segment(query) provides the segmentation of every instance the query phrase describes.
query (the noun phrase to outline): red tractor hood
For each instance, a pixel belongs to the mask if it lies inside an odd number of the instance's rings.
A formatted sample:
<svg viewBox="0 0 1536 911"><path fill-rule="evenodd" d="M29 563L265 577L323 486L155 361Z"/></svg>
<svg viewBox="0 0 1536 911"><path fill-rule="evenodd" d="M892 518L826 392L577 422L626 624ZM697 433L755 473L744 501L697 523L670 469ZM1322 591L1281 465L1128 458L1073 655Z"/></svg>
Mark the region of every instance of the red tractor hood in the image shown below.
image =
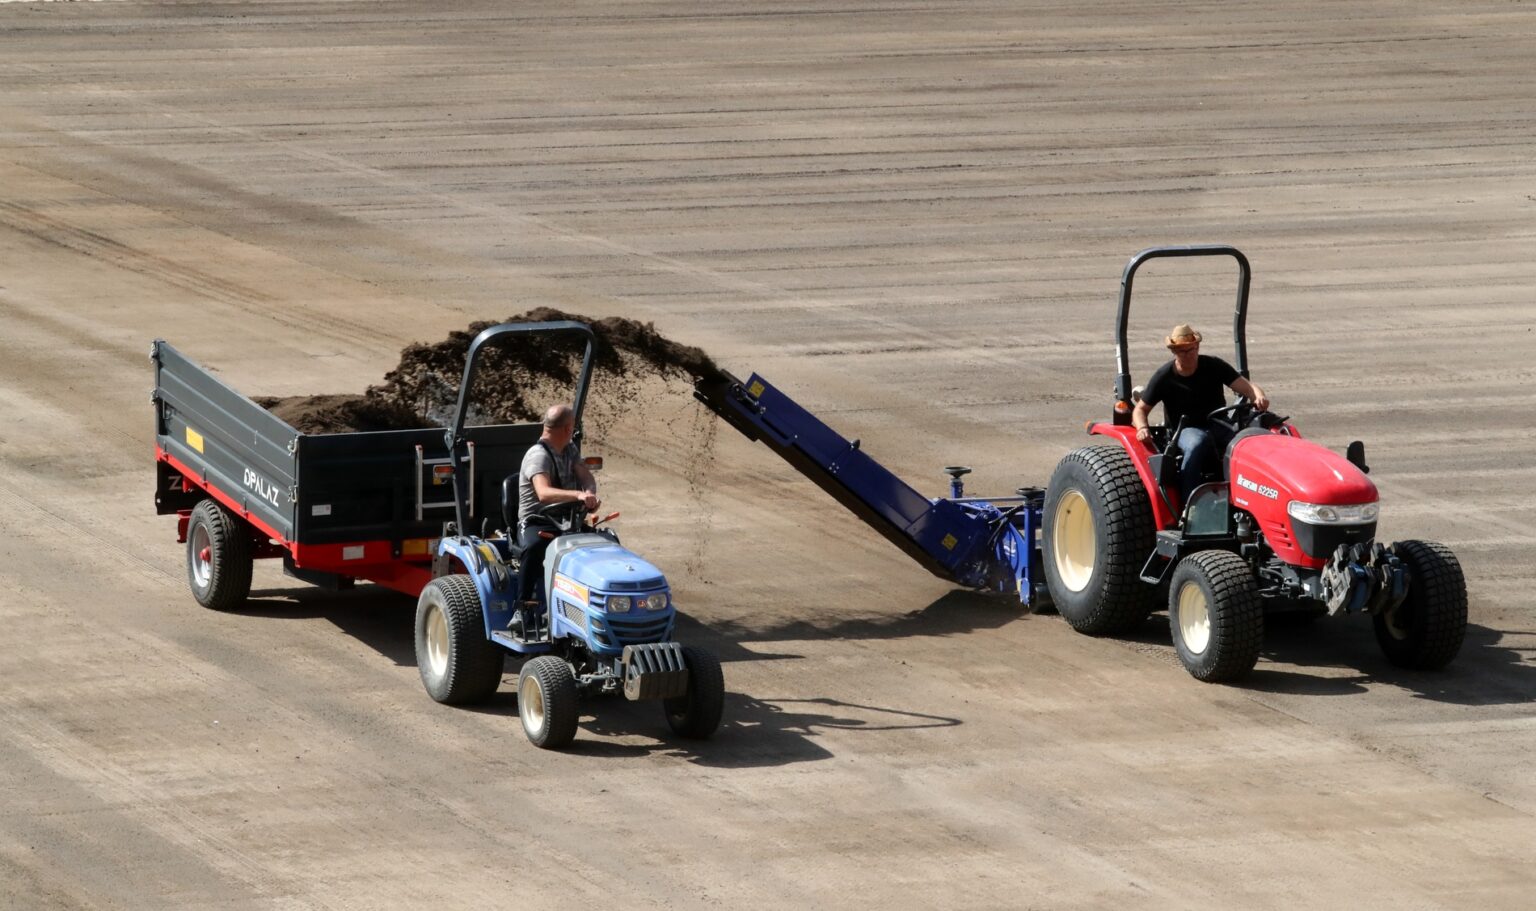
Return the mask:
<svg viewBox="0 0 1536 911"><path fill-rule="evenodd" d="M1377 502L1378 490L1364 473L1341 455L1308 440L1283 434L1267 433L1239 438L1231 450L1230 481L1234 501L1247 500L1253 503L1266 500L1284 510L1291 499L1314 504L1347 505Z"/></svg>

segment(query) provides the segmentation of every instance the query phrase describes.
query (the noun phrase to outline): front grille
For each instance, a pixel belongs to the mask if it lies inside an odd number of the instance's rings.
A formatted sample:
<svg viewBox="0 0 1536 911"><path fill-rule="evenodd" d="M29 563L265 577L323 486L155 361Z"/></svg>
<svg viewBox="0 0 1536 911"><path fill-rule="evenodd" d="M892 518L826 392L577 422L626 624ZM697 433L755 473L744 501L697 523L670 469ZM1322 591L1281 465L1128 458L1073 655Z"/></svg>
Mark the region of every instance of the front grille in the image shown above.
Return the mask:
<svg viewBox="0 0 1536 911"><path fill-rule="evenodd" d="M670 611L661 616L632 618L621 615L608 615L608 625L616 640L615 645L639 644L662 641L668 637L673 621L673 616Z"/></svg>
<svg viewBox="0 0 1536 911"><path fill-rule="evenodd" d="M583 610L568 602L561 602L565 618L583 630L587 629L587 614Z"/></svg>

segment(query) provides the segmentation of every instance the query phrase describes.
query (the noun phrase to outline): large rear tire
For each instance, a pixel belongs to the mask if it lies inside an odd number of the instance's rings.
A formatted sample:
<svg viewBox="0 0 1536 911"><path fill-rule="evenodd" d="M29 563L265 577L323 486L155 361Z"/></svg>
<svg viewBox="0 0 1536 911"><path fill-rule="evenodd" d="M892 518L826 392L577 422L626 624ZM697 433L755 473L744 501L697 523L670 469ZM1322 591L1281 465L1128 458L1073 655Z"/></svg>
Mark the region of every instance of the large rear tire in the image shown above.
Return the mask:
<svg viewBox="0 0 1536 911"><path fill-rule="evenodd" d="M685 664L689 672L688 690L683 696L664 700L664 708L669 725L677 735L694 739L707 739L717 730L723 714L724 694L723 673L718 659L710 652L691 646L684 646L682 650Z"/></svg>
<svg viewBox="0 0 1536 911"><path fill-rule="evenodd" d="M1228 682L1249 674L1257 663L1263 639L1264 611L1252 568L1240 556L1226 551L1199 551L1181 560L1170 582L1168 611L1172 639L1180 661L1192 676L1206 682Z"/></svg>
<svg viewBox="0 0 1536 911"><path fill-rule="evenodd" d="M574 676L568 664L561 658L551 655L542 655L526 661L519 677L518 694L519 715L526 735L531 743L543 749L561 749L574 740L579 718L579 695Z"/></svg>
<svg viewBox="0 0 1536 911"><path fill-rule="evenodd" d="M212 499L203 499L192 510L187 531L187 565L189 585L196 601L205 608L220 611L235 611L246 603L251 589L253 565L253 549L249 525Z"/></svg>
<svg viewBox="0 0 1536 911"><path fill-rule="evenodd" d="M1410 578L1406 598L1397 608L1373 617L1376 637L1385 656L1393 665L1418 670L1431 670L1443 667L1456 657L1463 642L1467 623L1468 605L1464 574L1458 560L1448 547L1435 542L1411 540L1393 544L1393 552L1407 564Z"/></svg>
<svg viewBox="0 0 1536 911"><path fill-rule="evenodd" d="M1142 623L1156 604L1156 588L1140 580L1140 572L1155 545L1155 529L1148 493L1128 453L1118 446L1092 446L1076 449L1063 458L1051 476L1044 504L1042 546L1046 580L1055 609L1077 631L1098 636L1128 632Z"/></svg>
<svg viewBox="0 0 1536 911"><path fill-rule="evenodd" d="M450 575L435 579L424 588L418 600L415 624L415 652L421 678L428 693L437 702L456 705L472 704L486 700L498 689L503 674L505 652L486 638L481 602L473 581L466 575Z"/></svg>

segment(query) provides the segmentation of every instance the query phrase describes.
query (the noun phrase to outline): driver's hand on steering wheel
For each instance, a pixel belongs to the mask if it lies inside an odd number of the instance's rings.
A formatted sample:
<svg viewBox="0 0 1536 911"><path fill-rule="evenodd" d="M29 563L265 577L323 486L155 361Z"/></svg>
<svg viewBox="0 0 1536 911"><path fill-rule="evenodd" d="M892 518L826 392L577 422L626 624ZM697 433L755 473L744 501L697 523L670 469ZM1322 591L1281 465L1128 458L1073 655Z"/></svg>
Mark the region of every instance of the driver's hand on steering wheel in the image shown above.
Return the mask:
<svg viewBox="0 0 1536 911"><path fill-rule="evenodd" d="M583 491L579 501L586 510L591 511L596 511L600 506L601 501L594 492Z"/></svg>
<svg viewBox="0 0 1536 911"><path fill-rule="evenodd" d="M1148 427L1138 427L1136 430L1136 439L1143 442L1148 440L1150 436L1150 432Z"/></svg>
<svg viewBox="0 0 1536 911"><path fill-rule="evenodd" d="M1253 402L1254 407L1259 411L1269 411L1269 401L1266 395L1262 395L1257 396Z"/></svg>

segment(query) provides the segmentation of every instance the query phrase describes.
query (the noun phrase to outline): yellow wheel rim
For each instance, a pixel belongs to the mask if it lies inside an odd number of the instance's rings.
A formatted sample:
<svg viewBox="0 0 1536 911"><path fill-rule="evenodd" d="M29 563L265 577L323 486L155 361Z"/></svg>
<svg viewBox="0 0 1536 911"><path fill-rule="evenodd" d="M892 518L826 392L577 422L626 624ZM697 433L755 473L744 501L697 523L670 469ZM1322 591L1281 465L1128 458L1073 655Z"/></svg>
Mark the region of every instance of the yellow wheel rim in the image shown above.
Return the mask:
<svg viewBox="0 0 1536 911"><path fill-rule="evenodd" d="M1086 588L1093 574L1097 550L1097 538L1093 517L1086 498L1077 489L1068 489L1058 502L1052 528L1052 549L1057 573L1063 584L1072 592L1080 592Z"/></svg>
<svg viewBox="0 0 1536 911"><path fill-rule="evenodd" d="M543 693L538 681L534 675L530 674L523 678L519 694L519 708L527 731L535 733L543 729L546 709Z"/></svg>
<svg viewBox="0 0 1536 911"><path fill-rule="evenodd" d="M1211 623L1208 599L1200 586L1192 582L1187 582L1179 589L1177 605L1179 634L1187 651L1195 655L1203 654L1208 646L1211 638Z"/></svg>
<svg viewBox="0 0 1536 911"><path fill-rule="evenodd" d="M437 604L429 604L425 621L428 666L434 676L441 679L446 673L448 662L448 629L445 614Z"/></svg>

